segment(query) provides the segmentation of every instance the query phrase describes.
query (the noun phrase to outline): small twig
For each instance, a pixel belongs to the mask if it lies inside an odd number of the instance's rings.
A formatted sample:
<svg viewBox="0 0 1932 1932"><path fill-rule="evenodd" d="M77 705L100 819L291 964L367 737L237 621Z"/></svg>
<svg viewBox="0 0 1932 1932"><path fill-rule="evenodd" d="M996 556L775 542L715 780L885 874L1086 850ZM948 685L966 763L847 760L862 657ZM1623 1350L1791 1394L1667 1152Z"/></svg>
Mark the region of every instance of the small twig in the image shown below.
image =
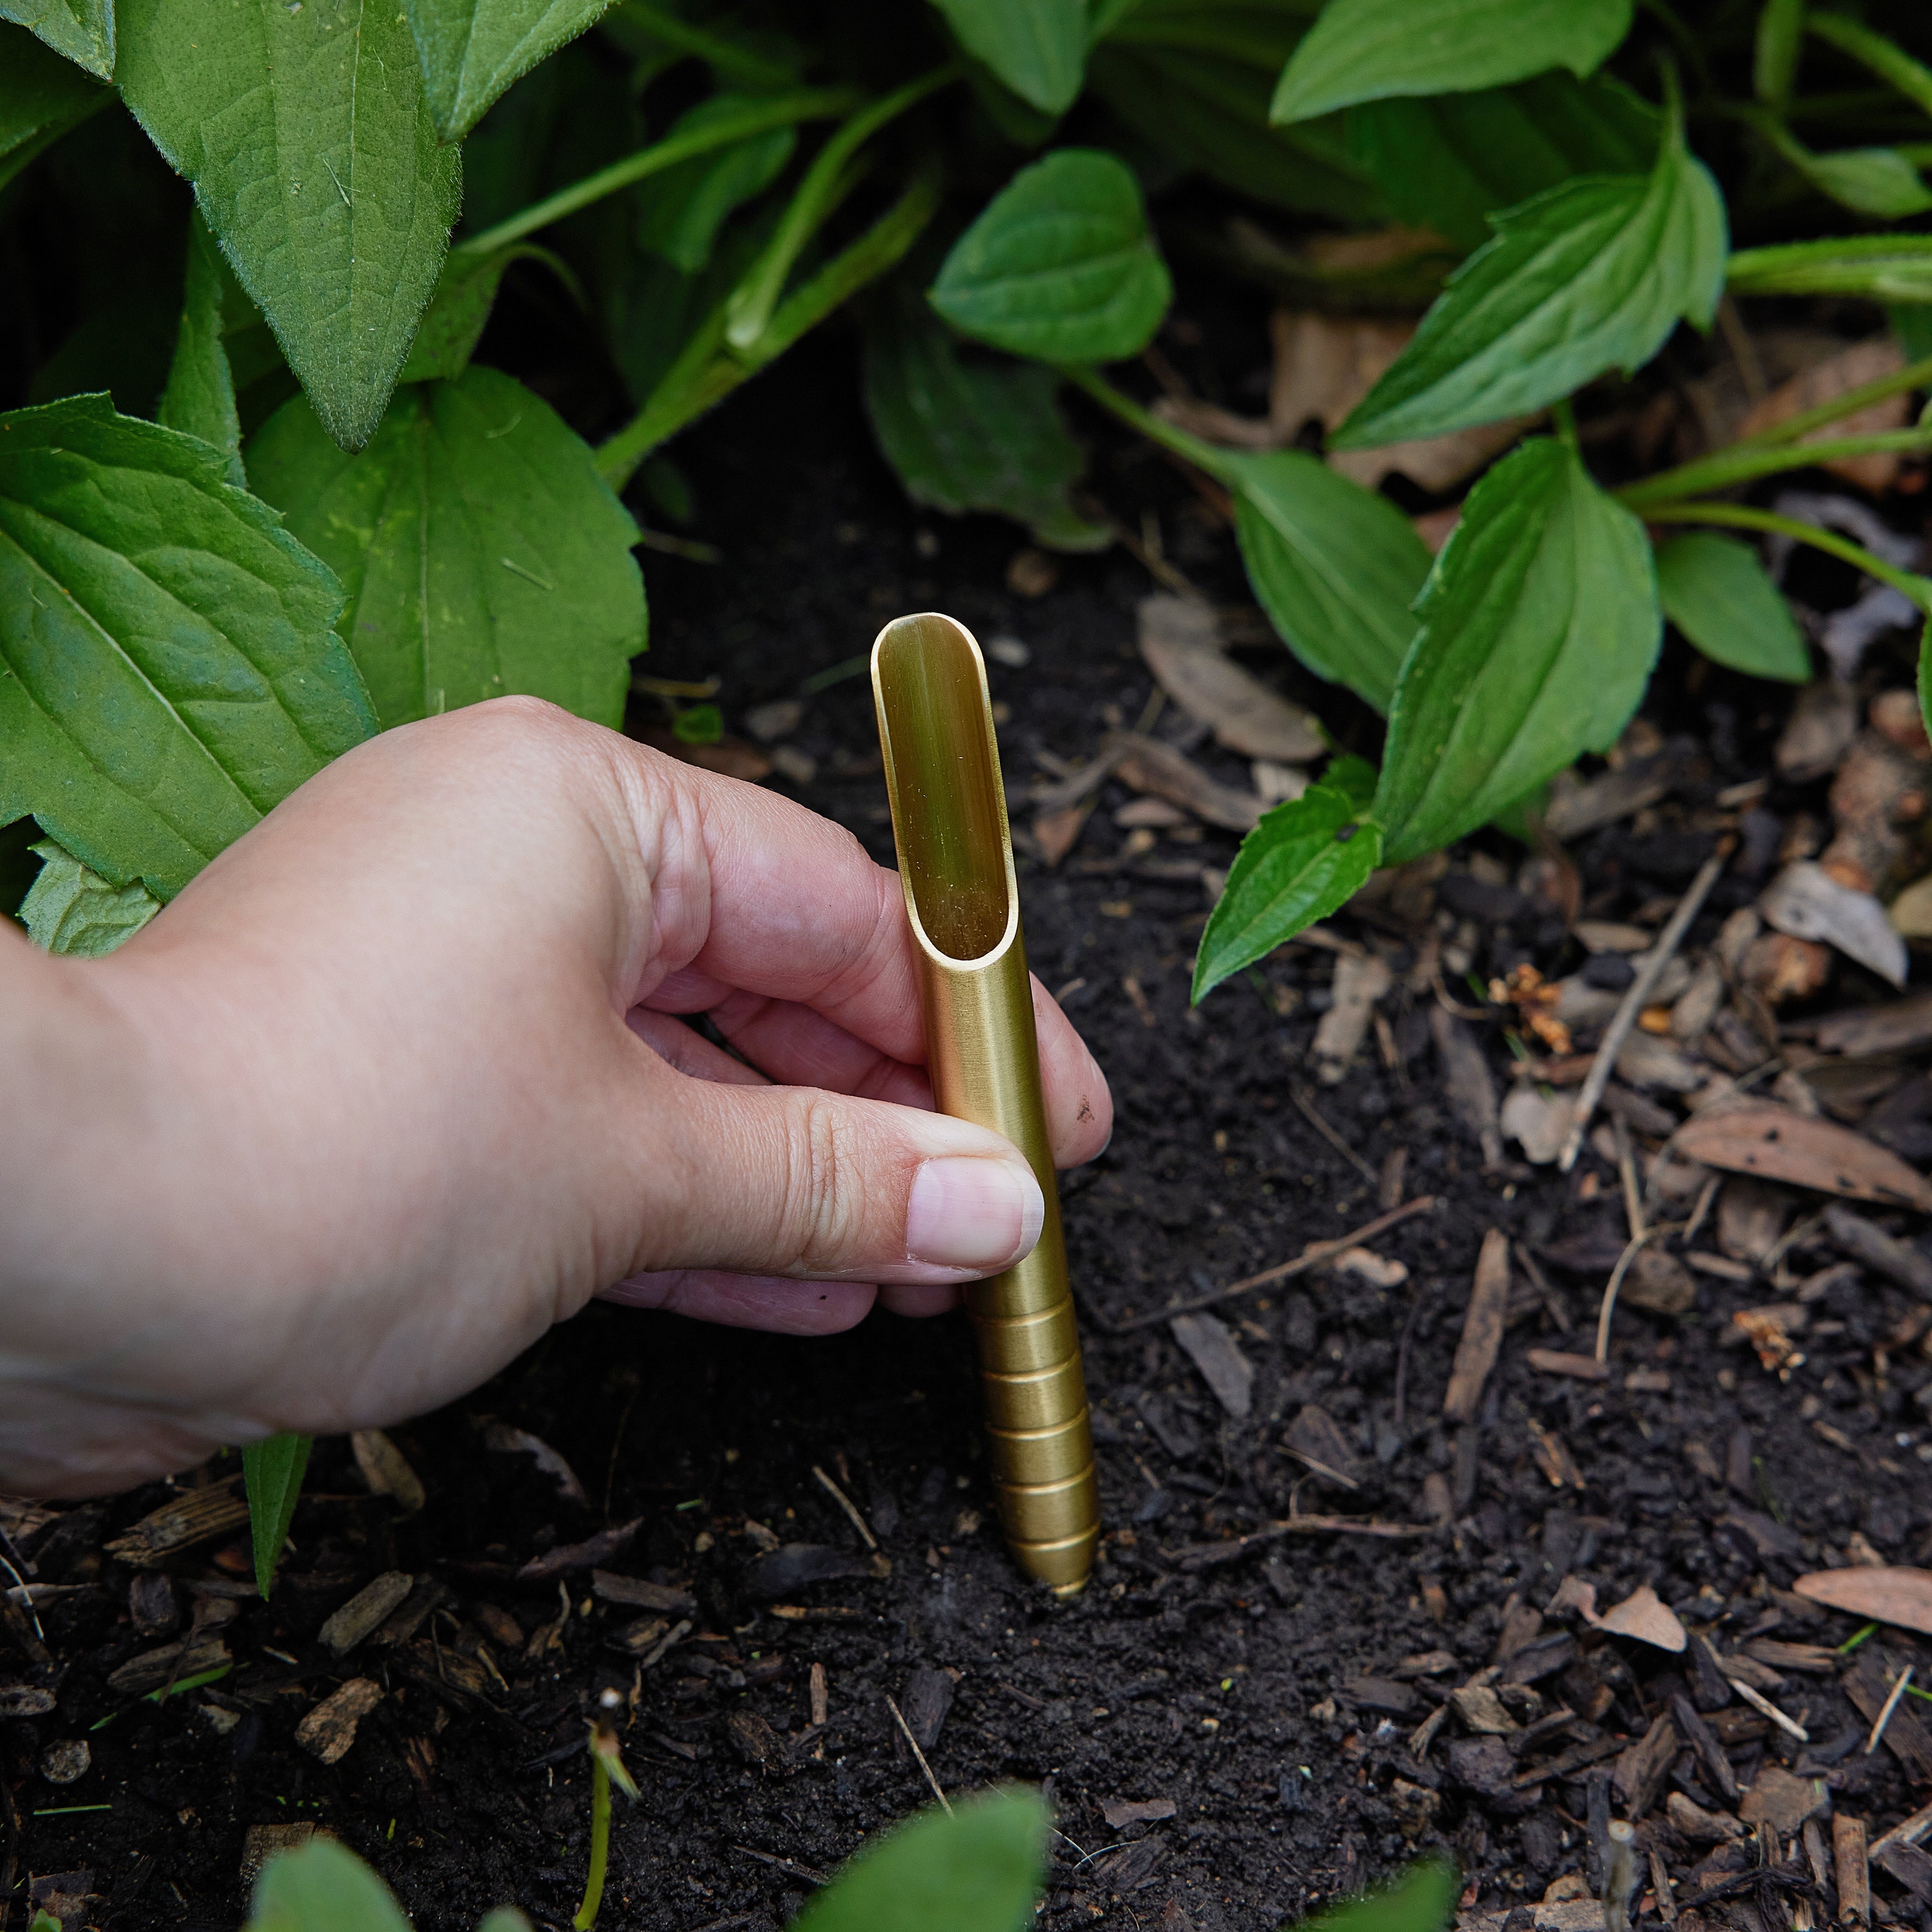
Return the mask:
<svg viewBox="0 0 1932 1932"><path fill-rule="evenodd" d="M4 1556L0 1556L0 1568L4 1568L14 1579L18 1592L17 1600L25 1609L28 1618L32 1621L35 1634L44 1646L46 1641L45 1633L38 1618L32 1592L20 1570Z"/></svg>
<svg viewBox="0 0 1932 1932"><path fill-rule="evenodd" d="M1633 1237L1626 1246L1608 1281L1600 1304L1596 1336L1595 1358L1599 1362L1606 1363L1610 1324L1621 1284L1637 1254L1650 1240L1676 1231L1676 1224L1659 1223Z"/></svg>
<svg viewBox="0 0 1932 1932"><path fill-rule="evenodd" d="M1292 1084L1289 1089L1292 1099L1298 1109L1324 1140L1372 1185L1379 1185L1381 1177L1378 1171L1354 1150L1340 1133L1321 1114L1304 1090L1298 1084Z"/></svg>
<svg viewBox="0 0 1932 1932"><path fill-rule="evenodd" d="M1726 862L1729 847L1723 847L1705 862L1684 894L1641 970L1632 982L1604 1033L1577 1100L1575 1113L1558 1160L1558 1171L1568 1173L1574 1166L1586 1132L1612 1075L1621 1048L1662 976L1664 968L1674 956Z"/></svg>
<svg viewBox="0 0 1932 1932"><path fill-rule="evenodd" d="M1742 1700L1798 1742L1810 1742L1809 1732L1752 1687L1736 1678L1726 1678L1730 1687Z"/></svg>
<svg viewBox="0 0 1932 1932"><path fill-rule="evenodd" d="M1700 1229L1714 1200L1724 1177L1714 1172L1707 1179L1701 1189L1690 1216L1684 1229L1684 1240L1687 1248Z"/></svg>
<svg viewBox="0 0 1932 1932"><path fill-rule="evenodd" d="M954 1815L951 1805L897 1703L888 1693L884 1700L913 1752L917 1762L941 1808L949 1817Z"/></svg>
<svg viewBox="0 0 1932 1932"><path fill-rule="evenodd" d="M1875 1751L1913 1675L1913 1666L1908 1665L1903 1668L1876 1716L1863 1749L1863 1755L1870 1756Z"/></svg>
<svg viewBox="0 0 1932 1932"><path fill-rule="evenodd" d="M1628 1126L1620 1114L1613 1119L1613 1130L1618 1172L1624 1198L1629 1236L1634 1239L1642 1236L1646 1231L1647 1224Z"/></svg>
<svg viewBox="0 0 1932 1932"><path fill-rule="evenodd" d="M850 1520L869 1550L877 1552L880 1544L860 1511L840 1487L820 1466L812 1466L812 1474Z"/></svg>
<svg viewBox="0 0 1932 1932"><path fill-rule="evenodd" d="M1312 1247L1300 1257L1200 1297L1115 1322L1113 1330L1116 1335L1164 1322L1177 1315L1197 1312L1239 1295L1294 1276L1318 1267L1351 1246L1361 1244L1416 1214L1433 1210L1438 1204L1434 1196L1421 1196L1375 1218L1348 1234Z"/></svg>

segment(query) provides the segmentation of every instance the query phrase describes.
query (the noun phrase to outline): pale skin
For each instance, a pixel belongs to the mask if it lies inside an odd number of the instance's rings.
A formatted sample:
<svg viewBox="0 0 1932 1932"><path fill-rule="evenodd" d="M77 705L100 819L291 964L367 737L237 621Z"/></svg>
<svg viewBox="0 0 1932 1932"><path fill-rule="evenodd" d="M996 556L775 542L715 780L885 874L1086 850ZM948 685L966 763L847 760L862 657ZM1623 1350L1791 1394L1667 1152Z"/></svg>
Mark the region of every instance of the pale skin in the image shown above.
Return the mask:
<svg viewBox="0 0 1932 1932"><path fill-rule="evenodd" d="M96 962L47 958L0 920L0 1490L68 1497L122 1489L282 1429L319 1434L391 1424L460 1396L596 1294L704 1319L813 1336L850 1327L874 1306L926 1315L952 1305L959 1282L1008 1266L1032 1247L1044 1208L1030 1169L1000 1136L932 1112L913 962L898 883L842 830L776 795L698 771L531 700L507 700L389 732L338 760L218 858L133 940ZM1107 1084L1072 1026L1034 982L1049 1132L1058 1166L1092 1160L1112 1132ZM704 1012L756 1072L676 1017Z"/></svg>

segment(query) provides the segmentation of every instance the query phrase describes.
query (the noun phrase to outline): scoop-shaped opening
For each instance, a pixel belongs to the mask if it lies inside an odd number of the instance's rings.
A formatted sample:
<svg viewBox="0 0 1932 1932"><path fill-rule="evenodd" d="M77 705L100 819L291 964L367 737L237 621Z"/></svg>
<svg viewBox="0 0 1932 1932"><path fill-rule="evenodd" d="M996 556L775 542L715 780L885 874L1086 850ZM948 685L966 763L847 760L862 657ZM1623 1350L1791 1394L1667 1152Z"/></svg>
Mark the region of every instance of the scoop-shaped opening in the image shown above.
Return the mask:
<svg viewBox="0 0 1932 1932"><path fill-rule="evenodd" d="M896 620L880 633L873 652L874 680L901 860L920 923L931 943L947 958L962 962L980 958L998 947L1008 930L1012 909L1000 772L982 661L971 635L954 620L934 613Z"/></svg>

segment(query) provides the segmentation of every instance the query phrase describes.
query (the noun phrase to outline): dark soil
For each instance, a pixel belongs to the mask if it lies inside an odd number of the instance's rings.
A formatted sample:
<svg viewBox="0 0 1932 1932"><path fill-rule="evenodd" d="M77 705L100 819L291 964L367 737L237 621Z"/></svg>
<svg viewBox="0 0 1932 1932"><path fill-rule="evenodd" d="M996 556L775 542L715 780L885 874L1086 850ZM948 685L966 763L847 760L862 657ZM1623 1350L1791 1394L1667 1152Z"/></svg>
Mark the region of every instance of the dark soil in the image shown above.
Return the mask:
<svg viewBox="0 0 1932 1932"><path fill-rule="evenodd" d="M1932 1561L1932 1431L1912 1390L1927 1366L1912 1350L1875 1376L1873 1352L1918 1305L1875 1276L1847 1276L1790 1383L1721 1348L1732 1310L1770 1298L1763 1282L1700 1276L1697 1306L1678 1321L1618 1316L1610 1381L1596 1385L1533 1371L1531 1346L1588 1352L1604 1280L1625 1238L1614 1168L1587 1151L1577 1170L1486 1170L1445 1091L1414 950L1396 924L1335 927L1374 941L1395 976L1383 1040L1337 1085L1316 1085L1308 1055L1336 955L1318 946L1282 952L1192 1012L1186 994L1214 868L1234 838L1164 837L1126 856L1112 810L1130 795L1113 787L1070 858L1023 868L1028 947L1113 1082L1119 1125L1111 1148L1063 1183L1073 1276L1085 1322L1108 1537L1090 1588L1060 1604L1010 1564L992 1518L968 1339L959 1320L877 1319L845 1337L800 1342L596 1306L454 1408L394 1431L428 1506L406 1517L366 1487L344 1442L320 1444L272 1604L249 1604L224 1633L232 1675L157 1706L105 1682L161 1638L136 1636L128 1571L99 1547L164 1500L160 1486L22 1537L43 1579L49 1666L6 1658L13 1681L53 1687L52 1714L0 1723L12 1876L62 1878L76 1924L232 1928L249 1827L313 1822L370 1858L425 1928L469 1928L485 1907L514 1900L541 1923L566 1924L586 1858L585 1715L603 1687L635 1696L625 1749L644 1791L620 1808L604 1923L641 1932L768 1928L783 1922L821 1875L930 1798L888 1696L929 1738L927 1756L949 1793L1005 1779L1046 1781L1060 1828L1043 1924L1258 1931L1444 1845L1466 1882L1465 1906L1495 1912L1592 1866L1588 1824L1628 1746L1686 1691L1701 1709L1722 1695L1684 1658L1550 1616L1526 1650L1525 1609L1542 1610L1565 1575L1594 1585L1600 1606L1647 1584L1729 1650L1750 1638L1838 1646L1859 1627L1786 1593L1798 1572L1844 1562L1853 1532L1901 1563ZM1044 776L1033 754L1088 756L1109 724L1132 722L1150 693L1134 628L1147 575L1120 553L1062 562L1057 588L1028 599L1004 588L1016 538L992 521L928 520L915 513L865 439L847 346L811 346L792 370L739 397L681 449L722 566L649 557L656 640L646 668L722 680L731 728L868 645L878 624L907 609L942 607L1032 661L992 668L1015 791ZM1660 682L1653 712L1696 753L1673 802L1580 844L1586 910L1627 920L1681 890L1709 848L1713 799L1767 767L1786 699L1714 676L1694 693L1677 665ZM1840 1672L1932 1659L1900 1631L1818 1673L1781 1668L1770 1695L1803 1722L1800 1744L1735 1700L1709 1711L1741 1785L1768 1762L1820 1778L1876 1833L1927 1796L1898 1743L1911 1702L1873 1755ZM1393 1154L1407 1196L1440 1198L1370 1245L1407 1280L1314 1273L1220 1311L1256 1372L1252 1414L1231 1420L1162 1324L1114 1332L1136 1316L1290 1258L1378 1212L1378 1186ZM1798 1894L1758 1883L1744 1853L1716 1867L1665 1822L1663 1794L1726 1810L1714 1766L1688 1748L1660 1766L1648 1832L1681 1900L1738 1932L1782 1932ZM791 789L889 859L890 832L863 678L825 689L793 740L818 776ZM1108 443L1101 490L1130 527L1158 511L1168 556L1226 604L1246 603L1232 541L1157 456ZM1445 1388L1484 1234L1492 1227L1543 1257L1546 1299L1520 1272L1502 1359L1459 1431L1442 1420ZM521 1583L518 1570L546 1552L637 1520L606 1570L688 1587L688 1640L638 1674L621 1634L653 1613L593 1596L588 1569ZM1481 980L1526 958L1553 976L1581 957L1561 918L1513 886L1463 873ZM447 1605L404 1645L326 1650L321 1622L361 1586L395 1569L441 1583ZM830 1546L862 1574L859 1536L814 1471L833 1478L866 1514L891 1568L886 1574L782 1586L784 1618L754 1568L769 1540ZM1451 1690L1517 1646L1496 1688L1514 1723L1575 1713L1528 1737L1484 1739L1452 1715L1425 1748L1411 1736ZM322 1696L358 1673L387 1690L346 1756L325 1768L293 1739ZM1197 1553L1296 1512L1427 1526L1426 1483L1450 1520L1394 1538L1303 1532ZM484 1416L532 1432L580 1477L588 1502L573 1504L528 1456L485 1450ZM1312 1473L1284 1433L1317 1404L1350 1459L1352 1490ZM174 1560L178 1601L200 1578L233 1582L245 1544L205 1545ZM76 1783L48 1783L38 1768L47 1746L85 1738L92 1769ZM1694 932L1694 946L1755 887L1727 879ZM1172 1814L1120 1832L1102 1806L1170 1801ZM1472 1024L1496 1078L1507 1077L1499 1018ZM1821 810L1822 786L1771 794L1774 814ZM1244 658L1311 700L1277 650ZM829 1719L811 1733L810 1671L822 1665ZM1917 1919L1920 1907L1881 1877L1881 1910ZM1193 753L1231 783L1246 769L1198 742ZM1294 1098L1301 1088L1350 1154L1330 1144ZM1523 1768L1588 1756L1518 1788Z"/></svg>

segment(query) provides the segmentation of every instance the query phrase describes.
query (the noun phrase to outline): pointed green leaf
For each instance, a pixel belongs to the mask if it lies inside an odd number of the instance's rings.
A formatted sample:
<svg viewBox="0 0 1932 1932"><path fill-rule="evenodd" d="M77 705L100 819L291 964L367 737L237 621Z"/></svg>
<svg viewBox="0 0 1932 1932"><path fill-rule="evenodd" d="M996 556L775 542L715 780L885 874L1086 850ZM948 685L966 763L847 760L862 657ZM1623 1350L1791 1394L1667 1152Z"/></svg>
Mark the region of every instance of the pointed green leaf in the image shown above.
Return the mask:
<svg viewBox="0 0 1932 1932"><path fill-rule="evenodd" d="M268 1862L256 1883L245 1932L411 1932L411 1928L387 1886L374 1871L334 1838L320 1834L298 1850L277 1855Z"/></svg>
<svg viewBox="0 0 1932 1932"><path fill-rule="evenodd" d="M1426 95L1498 86L1562 66L1580 77L1590 73L1615 50L1630 29L1633 0L1330 0L1283 72L1270 111L1277 122L1304 119L1358 102L1400 95Z"/></svg>
<svg viewBox="0 0 1932 1932"><path fill-rule="evenodd" d="M1804 640L1785 600L1748 544L1709 531L1678 536L1658 549L1655 562L1662 611L1706 658L1750 675L1802 684L1809 682L1811 667Z"/></svg>
<svg viewBox="0 0 1932 1932"><path fill-rule="evenodd" d="M223 339L225 286L230 273L198 209L190 222L182 320L168 381L157 408L157 419L165 426L199 437L220 452L226 460L226 480L238 488L247 488L240 453L241 434L232 376Z"/></svg>
<svg viewBox="0 0 1932 1932"><path fill-rule="evenodd" d="M437 133L445 142L458 142L510 85L554 51L586 29L604 10L610 0L404 0Z"/></svg>
<svg viewBox="0 0 1932 1932"><path fill-rule="evenodd" d="M1838 295L1877 302L1906 304L1932 303L1932 235L1894 233L1829 238L1740 250L1730 256L1725 273L1730 292L1739 296Z"/></svg>
<svg viewBox="0 0 1932 1932"><path fill-rule="evenodd" d="M401 389L375 440L360 456L346 456L327 439L303 398L284 405L250 445L248 461L256 490L341 577L349 597L342 626L385 727L509 693L532 693L614 728L621 722L630 657L645 647L646 611L632 519L597 474L591 451L539 398L501 372L472 364L459 380Z"/></svg>
<svg viewBox="0 0 1932 1932"><path fill-rule="evenodd" d="M1397 681L1375 814L1387 829L1387 862L1397 864L1439 848L1483 824L1581 754L1613 744L1642 697L1658 650L1662 628L1650 548L1639 520L1594 485L1571 448L1550 439L1533 439L1492 469L1468 495L1461 520L1436 563L1418 610L1420 627Z"/></svg>
<svg viewBox="0 0 1932 1932"><path fill-rule="evenodd" d="M1613 367L1630 371L1653 356L1682 316L1708 328L1724 284L1726 230L1723 202L1708 171L1684 149L1679 128L1671 126L1649 176L1580 178L1495 218L1496 237L1463 265L1426 315L1414 338L1336 434L1332 446L1358 448L1424 437L1538 410Z"/></svg>
<svg viewBox="0 0 1932 1932"><path fill-rule="evenodd" d="M1072 104L1082 88L1088 37L1087 9L1083 0L934 0L965 50L989 68L1003 84L1034 108L1057 116Z"/></svg>
<svg viewBox="0 0 1932 1932"><path fill-rule="evenodd" d="M139 878L164 899L304 778L374 730L366 692L332 624L340 604L340 585L265 505L226 484L223 458L211 447L152 424L116 416L105 397L85 397L0 416L0 824L31 812L51 837L116 885Z"/></svg>
<svg viewBox="0 0 1932 1932"><path fill-rule="evenodd" d="M1357 775L1350 772L1342 785L1313 784L1298 799L1272 807L1245 837L1202 938L1195 965L1191 998L1196 1004L1219 983L1338 908L1358 890L1380 861L1383 834L1378 825L1363 822Z"/></svg>
<svg viewBox="0 0 1932 1932"><path fill-rule="evenodd" d="M104 82L115 77L116 28L113 0L0 0L0 20L20 23L58 55Z"/></svg>
<svg viewBox="0 0 1932 1932"><path fill-rule="evenodd" d="M789 1932L1022 1932L1030 1924L1046 1865L1048 1808L1034 1790L1005 1790L960 1800L950 1816L931 1809L899 1826L848 1862L792 1922Z"/></svg>
<svg viewBox="0 0 1932 1932"><path fill-rule="evenodd" d="M398 381L403 383L456 379L464 373L489 320L502 277L512 262L525 259L541 261L550 267L574 293L579 292L574 274L558 256L546 248L528 243L513 243L480 254L454 250L446 260L431 301L425 311Z"/></svg>
<svg viewBox="0 0 1932 1932"><path fill-rule="evenodd" d="M284 1432L244 1448L242 1455L256 1578L260 1594L265 1599L269 1596L277 1567L290 1530L314 1441L308 1436Z"/></svg>
<svg viewBox="0 0 1932 1932"><path fill-rule="evenodd" d="M1851 211L1882 220L1902 220L1932 208L1932 196L1912 161L1894 148L1870 147L1820 153L1801 149L1794 142L1782 148L1815 188Z"/></svg>
<svg viewBox="0 0 1932 1932"><path fill-rule="evenodd" d="M883 302L868 320L864 386L868 411L880 448L915 501L944 512L993 511L1024 522L1047 546L1082 550L1103 548L1112 539L1107 529L1085 522L1069 505L1066 492L1084 471L1085 454L1067 430L1055 400L1060 380L1053 370L1036 365L964 356L952 337L918 303Z"/></svg>
<svg viewBox="0 0 1932 1932"><path fill-rule="evenodd" d="M1018 172L953 246L928 296L938 313L965 334L1013 353L1060 363L1114 361L1139 353L1159 326L1172 295L1171 280L1150 237L1139 184L1123 162L1096 150L1061 149Z"/></svg>
<svg viewBox="0 0 1932 1932"><path fill-rule="evenodd" d="M1306 452L1228 457L1222 472L1235 494L1238 539L1250 581L1277 632L1299 660L1318 676L1346 686L1379 711L1384 711L1416 627L1411 608L1429 572L1430 556L1407 519L1390 500L1343 478Z"/></svg>
<svg viewBox="0 0 1932 1932"><path fill-rule="evenodd" d="M44 863L20 903L17 914L34 942L50 953L91 958L110 952L146 924L160 908L160 903L136 883L117 887L87 867L54 841L43 839L30 848Z"/></svg>
<svg viewBox="0 0 1932 1932"><path fill-rule="evenodd" d="M345 448L359 448L374 433L437 278L460 192L460 152L438 146L410 35L398 8L363 0L122 0L119 79L123 97L168 161L194 184L198 203L247 291L262 311L330 434Z"/></svg>
<svg viewBox="0 0 1932 1932"><path fill-rule="evenodd" d="M783 172L796 146L795 128L774 128L712 153L696 156L653 177L635 190L639 214L636 232L638 246L670 262L686 274L696 274L708 265L719 227L737 208L762 192ZM669 132L674 136L735 116L751 104L748 95L727 93L710 96L682 116Z"/></svg>
<svg viewBox="0 0 1932 1932"><path fill-rule="evenodd" d="M1442 1932L1454 1916L1460 1882L1455 1866L1444 1858L1432 1858L1415 1862L1392 1884L1364 1895L1345 1900L1300 1922L1294 1932Z"/></svg>
<svg viewBox="0 0 1932 1932"><path fill-rule="evenodd" d="M38 44L23 28L0 25L0 188L3 188L58 136L112 99L112 91L92 81L72 64Z"/></svg>
<svg viewBox="0 0 1932 1932"><path fill-rule="evenodd" d="M1365 759L1352 754L1336 758L1324 771L1319 783L1348 798L1357 816L1366 814L1371 808L1378 782L1378 770Z"/></svg>

